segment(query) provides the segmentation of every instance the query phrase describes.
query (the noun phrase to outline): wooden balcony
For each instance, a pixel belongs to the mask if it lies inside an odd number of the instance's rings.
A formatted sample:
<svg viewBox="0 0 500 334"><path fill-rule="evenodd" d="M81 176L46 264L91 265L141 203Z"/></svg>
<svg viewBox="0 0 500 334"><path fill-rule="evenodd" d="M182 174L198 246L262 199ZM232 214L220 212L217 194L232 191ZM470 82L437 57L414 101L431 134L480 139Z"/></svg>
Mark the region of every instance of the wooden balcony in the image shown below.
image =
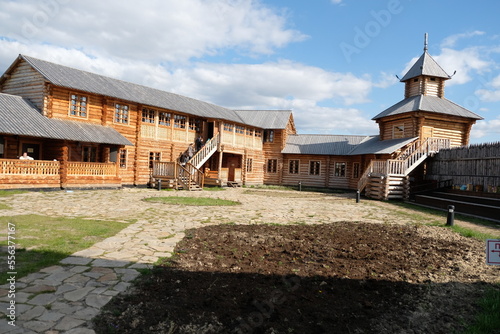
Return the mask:
<svg viewBox="0 0 500 334"><path fill-rule="evenodd" d="M39 160L0 159L0 189L44 188L101 187L114 187L121 186L121 179L119 175L119 170L116 163L76 162L67 162Z"/></svg>

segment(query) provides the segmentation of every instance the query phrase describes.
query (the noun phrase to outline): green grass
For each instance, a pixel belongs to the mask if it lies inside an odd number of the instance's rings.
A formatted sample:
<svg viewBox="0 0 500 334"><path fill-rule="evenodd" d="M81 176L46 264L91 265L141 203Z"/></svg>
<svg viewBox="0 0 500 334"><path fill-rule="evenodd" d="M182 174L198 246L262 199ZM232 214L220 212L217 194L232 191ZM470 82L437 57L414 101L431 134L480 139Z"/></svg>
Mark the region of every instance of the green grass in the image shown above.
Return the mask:
<svg viewBox="0 0 500 334"><path fill-rule="evenodd" d="M152 202L158 202L168 204L178 205L199 206L232 206L241 204L240 202L228 200L200 197L179 197L173 196L171 197L153 197L144 199L145 201Z"/></svg>
<svg viewBox="0 0 500 334"><path fill-rule="evenodd" d="M0 210L6 210L11 209L11 207L3 203L0 203Z"/></svg>
<svg viewBox="0 0 500 334"><path fill-rule="evenodd" d="M129 224L121 222L83 219L75 218L48 217L37 215L23 215L10 217L0 217L0 229L7 231L8 226L15 226L15 233L11 233L11 241L15 242L15 270L7 270L7 261L2 259L0 266L0 284L4 284L7 277L6 271L17 271L17 279L48 266L55 265L61 260L75 252L89 247L97 242L114 235ZM0 240L0 246L8 246L8 241L6 237ZM6 255L3 251L2 255Z"/></svg>
<svg viewBox="0 0 500 334"><path fill-rule="evenodd" d="M19 190L0 190L0 197L6 197L14 195L19 194L27 193L29 191Z"/></svg>
<svg viewBox="0 0 500 334"><path fill-rule="evenodd" d="M492 288L488 290L483 298L480 302L480 304L482 311L476 317L476 321L463 332L463 334L481 334L500 333L500 284L497 284L497 288Z"/></svg>

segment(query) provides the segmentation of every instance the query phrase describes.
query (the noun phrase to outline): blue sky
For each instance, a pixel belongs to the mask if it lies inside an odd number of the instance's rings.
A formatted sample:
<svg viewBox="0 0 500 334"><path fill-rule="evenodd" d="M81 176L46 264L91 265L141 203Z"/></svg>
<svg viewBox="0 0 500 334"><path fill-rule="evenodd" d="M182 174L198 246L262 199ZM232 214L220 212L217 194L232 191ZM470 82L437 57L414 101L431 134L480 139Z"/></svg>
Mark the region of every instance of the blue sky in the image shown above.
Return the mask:
<svg viewBox="0 0 500 334"><path fill-rule="evenodd" d="M132 1L106 0L28 0L20 1L0 0L0 73L4 71L20 53L77 68L169 91L235 109L292 109L299 134L377 134L379 126L370 118L403 99L404 85L397 80L423 52L424 32L429 34L429 52L448 74L456 73L446 86L446 98L484 117L473 126L471 143L500 141L500 35L498 17L500 1L424 0L155 0Z"/></svg>

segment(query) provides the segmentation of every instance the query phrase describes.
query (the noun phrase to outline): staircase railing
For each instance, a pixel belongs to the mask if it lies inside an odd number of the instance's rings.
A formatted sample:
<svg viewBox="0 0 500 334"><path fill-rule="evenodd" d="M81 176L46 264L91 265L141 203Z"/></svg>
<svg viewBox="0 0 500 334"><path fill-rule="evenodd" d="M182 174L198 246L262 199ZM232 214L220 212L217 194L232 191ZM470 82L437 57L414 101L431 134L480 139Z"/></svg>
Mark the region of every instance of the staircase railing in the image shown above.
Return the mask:
<svg viewBox="0 0 500 334"><path fill-rule="evenodd" d="M178 172L177 179L180 184L187 189L190 190L195 186L192 185L196 185L202 189L204 185L204 173L190 163L187 163L183 166L178 163L177 170Z"/></svg>
<svg viewBox="0 0 500 334"><path fill-rule="evenodd" d="M217 150L219 144L220 138L219 134L216 134L213 138L209 139L205 144L188 162L197 168L201 168L202 166Z"/></svg>
<svg viewBox="0 0 500 334"><path fill-rule="evenodd" d="M383 175L401 175L406 176L424 159L430 154L446 148L450 147L450 139L428 138L424 141L417 140L411 144L394 159L384 160L371 160L370 163L361 176L358 182L358 190L361 191L366 187L372 174Z"/></svg>

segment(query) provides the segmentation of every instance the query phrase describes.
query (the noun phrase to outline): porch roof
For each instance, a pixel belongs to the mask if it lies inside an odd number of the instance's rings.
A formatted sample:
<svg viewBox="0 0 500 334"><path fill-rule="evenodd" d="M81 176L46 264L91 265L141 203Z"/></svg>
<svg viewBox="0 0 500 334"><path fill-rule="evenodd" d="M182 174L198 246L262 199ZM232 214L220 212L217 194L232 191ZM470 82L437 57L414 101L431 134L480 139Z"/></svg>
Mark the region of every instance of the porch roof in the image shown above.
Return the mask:
<svg viewBox="0 0 500 334"><path fill-rule="evenodd" d="M287 126L291 118L292 114L292 110L234 110L242 119L246 124L250 125L264 129L286 129Z"/></svg>
<svg viewBox="0 0 500 334"><path fill-rule="evenodd" d="M51 119L43 116L37 108L28 100L18 96L0 93L0 125L0 133L23 136L75 141L116 145L133 145L131 142L114 129L109 127L99 125L73 121L55 119Z"/></svg>
<svg viewBox="0 0 500 334"><path fill-rule="evenodd" d="M379 136L334 135L292 135L288 137L285 147L282 151L283 154L297 154L320 155L348 155L381 154L390 154L394 152L415 140L417 138L408 138L387 140L381 141Z"/></svg>

